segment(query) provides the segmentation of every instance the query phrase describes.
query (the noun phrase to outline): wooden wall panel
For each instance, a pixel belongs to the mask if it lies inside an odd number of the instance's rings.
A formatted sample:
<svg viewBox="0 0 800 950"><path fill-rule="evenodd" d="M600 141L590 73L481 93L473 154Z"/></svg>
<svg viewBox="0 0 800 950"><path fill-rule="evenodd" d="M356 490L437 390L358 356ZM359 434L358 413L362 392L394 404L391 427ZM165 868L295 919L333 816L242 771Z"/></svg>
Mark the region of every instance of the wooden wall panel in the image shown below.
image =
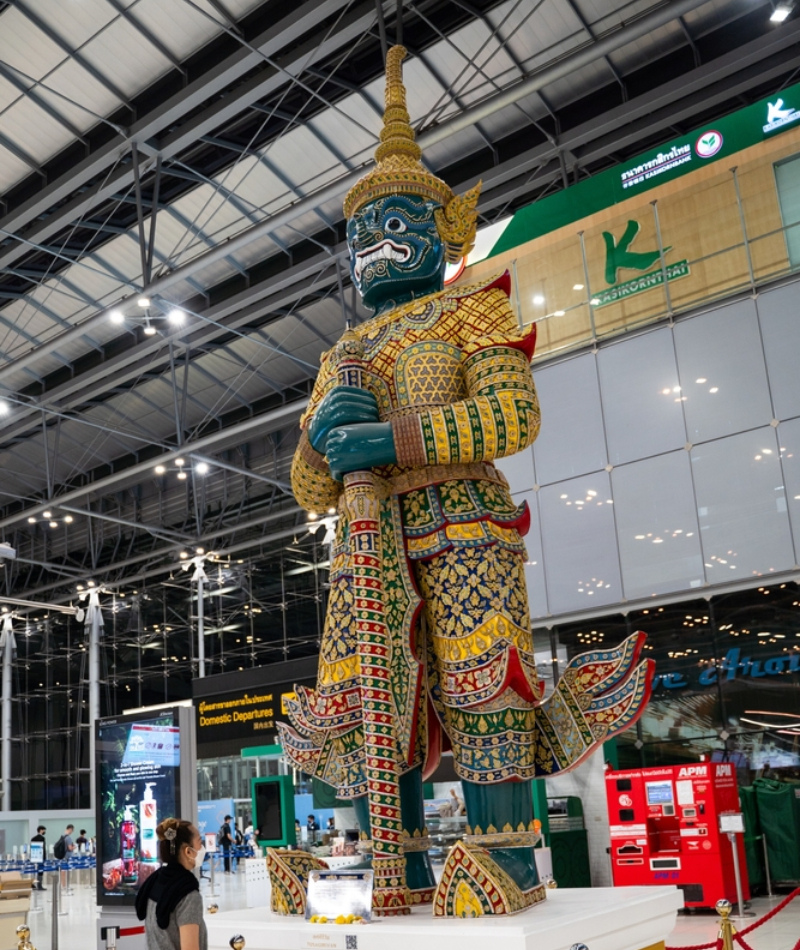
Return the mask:
<svg viewBox="0 0 800 950"><path fill-rule="evenodd" d="M774 163L800 152L800 129L793 129L732 156L730 160L707 166L468 268L458 283L471 283L508 268L513 272L516 305L522 325L538 322L538 358L658 319L669 311L663 284L623 299L590 309L586 277L593 296L607 291L605 231L618 243L631 219L639 224L639 232L627 249L638 254L657 251L656 207L667 266L688 259L690 274L668 282L671 310L678 311L749 288L750 273L742 223L744 219L754 277L759 282L787 272L789 267L774 177ZM620 268L616 285L659 270L656 262L648 271ZM735 192L738 181L741 209ZM581 235L586 257L586 269L581 246Z"/></svg>

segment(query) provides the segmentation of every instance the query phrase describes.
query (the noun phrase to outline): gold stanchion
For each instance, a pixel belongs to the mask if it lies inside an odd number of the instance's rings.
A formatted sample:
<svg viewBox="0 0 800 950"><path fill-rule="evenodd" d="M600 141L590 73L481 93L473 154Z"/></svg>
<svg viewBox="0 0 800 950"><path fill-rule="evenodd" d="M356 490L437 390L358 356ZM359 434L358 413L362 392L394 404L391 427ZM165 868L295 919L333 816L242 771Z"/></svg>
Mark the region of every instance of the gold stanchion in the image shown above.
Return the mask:
<svg viewBox="0 0 800 950"><path fill-rule="evenodd" d="M30 941L30 930L27 924L22 924L16 927L16 934L18 939L17 950L35 950Z"/></svg>
<svg viewBox="0 0 800 950"><path fill-rule="evenodd" d="M719 936L722 940L723 950L734 950L733 935L737 932L730 919L730 915L732 910L732 905L730 901L725 899L717 901L715 908L721 918L721 922Z"/></svg>

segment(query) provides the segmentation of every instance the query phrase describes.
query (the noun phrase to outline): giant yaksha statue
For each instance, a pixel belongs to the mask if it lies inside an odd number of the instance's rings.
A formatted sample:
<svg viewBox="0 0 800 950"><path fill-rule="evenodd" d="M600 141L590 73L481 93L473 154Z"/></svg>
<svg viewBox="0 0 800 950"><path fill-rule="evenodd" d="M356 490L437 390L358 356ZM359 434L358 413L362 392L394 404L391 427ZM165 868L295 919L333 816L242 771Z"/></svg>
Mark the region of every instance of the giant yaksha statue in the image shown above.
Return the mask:
<svg viewBox="0 0 800 950"><path fill-rule="evenodd" d="M280 726L284 751L296 766L335 787L339 798L353 800L363 836L371 839L377 913L406 913L411 904L433 902L436 916L512 913L545 898L535 870L531 780L572 768L607 738L634 723L649 696L651 664L636 665L644 635L632 635L618 650L593 652L571 660L553 694L544 703L535 667L524 567L528 509L516 505L494 460L531 446L540 428L539 407L530 367L536 332L522 333L508 301L508 274L478 285L443 291L444 265L468 253L475 236L478 186L460 197L422 165L406 107L401 71L405 50L396 46L388 52L384 126L374 168L355 185L344 201L352 278L373 316L324 355L291 471L294 493L302 508L319 512L335 505L341 516L332 553L330 595L316 689L299 688L289 711L293 727ZM467 834L451 851L437 888L427 857L421 781L451 748L467 806Z"/></svg>

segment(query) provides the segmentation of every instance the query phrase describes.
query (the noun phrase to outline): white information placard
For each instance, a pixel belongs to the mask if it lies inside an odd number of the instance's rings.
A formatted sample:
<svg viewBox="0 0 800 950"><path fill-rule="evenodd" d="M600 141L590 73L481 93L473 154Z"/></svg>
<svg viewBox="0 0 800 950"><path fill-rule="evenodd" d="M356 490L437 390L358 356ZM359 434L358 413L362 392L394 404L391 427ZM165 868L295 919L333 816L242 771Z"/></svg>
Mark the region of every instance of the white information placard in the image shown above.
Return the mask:
<svg viewBox="0 0 800 950"><path fill-rule="evenodd" d="M743 813L732 813L730 814L722 814L719 816L720 826L721 833L744 833Z"/></svg>
<svg viewBox="0 0 800 950"><path fill-rule="evenodd" d="M353 871L330 871L312 870L309 875L306 919L325 917L328 923L333 923L339 918L352 915L368 922L371 918L372 908L373 870Z"/></svg>
<svg viewBox="0 0 800 950"><path fill-rule="evenodd" d="M30 859L32 863L39 864L44 862L44 842L30 842Z"/></svg>

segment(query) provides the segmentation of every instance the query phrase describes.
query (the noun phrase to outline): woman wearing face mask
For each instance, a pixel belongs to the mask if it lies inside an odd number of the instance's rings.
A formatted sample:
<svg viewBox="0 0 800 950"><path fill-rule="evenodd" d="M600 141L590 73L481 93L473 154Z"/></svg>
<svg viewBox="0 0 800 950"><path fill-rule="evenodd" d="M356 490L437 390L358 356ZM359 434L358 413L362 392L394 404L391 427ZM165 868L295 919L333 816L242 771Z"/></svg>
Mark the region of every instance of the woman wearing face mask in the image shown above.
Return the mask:
<svg viewBox="0 0 800 950"><path fill-rule="evenodd" d="M148 950L208 950L207 932L203 917L203 906L199 891L199 882L193 871L201 867L206 853L198 829L189 822L169 817L159 824L156 831L159 842L159 857L163 866L149 876L138 892L136 899L136 910L138 918L145 921L145 930Z"/></svg>

